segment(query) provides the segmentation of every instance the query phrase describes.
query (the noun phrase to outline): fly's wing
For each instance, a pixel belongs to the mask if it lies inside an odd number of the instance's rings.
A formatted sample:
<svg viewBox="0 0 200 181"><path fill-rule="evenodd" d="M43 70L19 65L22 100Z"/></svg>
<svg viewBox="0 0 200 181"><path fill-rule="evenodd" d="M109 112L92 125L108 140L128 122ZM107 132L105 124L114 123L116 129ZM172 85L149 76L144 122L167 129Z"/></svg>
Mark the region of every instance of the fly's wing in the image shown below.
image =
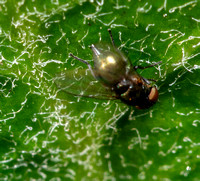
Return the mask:
<svg viewBox="0 0 200 181"><path fill-rule="evenodd" d="M71 94L75 96L88 97L100 99L116 99L116 97L114 93L108 88L107 88L104 86L93 77L91 73L87 68L87 70L80 67L75 70L69 70L61 73L55 77L55 83L58 88L62 91L64 91L69 94Z"/></svg>

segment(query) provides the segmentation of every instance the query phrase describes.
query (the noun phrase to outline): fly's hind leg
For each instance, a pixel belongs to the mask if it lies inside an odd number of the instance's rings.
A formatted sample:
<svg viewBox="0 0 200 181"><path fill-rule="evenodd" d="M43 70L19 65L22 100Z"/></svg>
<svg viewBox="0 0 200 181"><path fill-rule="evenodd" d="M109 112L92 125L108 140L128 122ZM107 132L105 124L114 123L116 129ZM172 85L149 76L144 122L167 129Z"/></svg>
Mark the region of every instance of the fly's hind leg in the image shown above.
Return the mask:
<svg viewBox="0 0 200 181"><path fill-rule="evenodd" d="M86 61L76 56L71 53L69 53L70 56L79 61L85 64L86 64L86 65L91 67L91 65Z"/></svg>
<svg viewBox="0 0 200 181"><path fill-rule="evenodd" d="M87 65L90 71L95 78L95 76L93 70L91 66L87 61L80 58L76 56L71 53L69 53L69 57L70 56L79 61Z"/></svg>
<svg viewBox="0 0 200 181"><path fill-rule="evenodd" d="M108 29L108 30L111 40L113 47L115 47L114 39L113 38L112 34L111 29Z"/></svg>

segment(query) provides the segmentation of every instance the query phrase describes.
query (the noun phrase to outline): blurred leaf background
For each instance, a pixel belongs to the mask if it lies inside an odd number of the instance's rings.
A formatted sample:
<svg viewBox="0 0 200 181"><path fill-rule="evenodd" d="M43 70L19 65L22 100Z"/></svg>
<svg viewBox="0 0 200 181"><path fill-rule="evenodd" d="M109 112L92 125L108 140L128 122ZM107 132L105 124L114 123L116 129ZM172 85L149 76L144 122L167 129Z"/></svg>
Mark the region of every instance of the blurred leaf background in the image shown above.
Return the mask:
<svg viewBox="0 0 200 181"><path fill-rule="evenodd" d="M92 0L88 1L48 0L43 1L35 0L0 0L0 180L168 180L200 180L200 88L200 63L200 4L198 0L184 0L180 1L164 0L157 1L149 0L128 0L124 1L114 0ZM112 101L75 97L67 94L58 89L54 83L57 74L64 71L69 71L73 72L86 66L67 56L71 52L81 58L88 60L93 59L89 44L100 42L110 43L108 28L112 29L113 34L116 45L128 56L134 65L140 65L144 66L162 60L162 64L150 69L139 71L143 77L156 79L160 95L159 100L156 105L147 110L137 110L117 101Z"/></svg>

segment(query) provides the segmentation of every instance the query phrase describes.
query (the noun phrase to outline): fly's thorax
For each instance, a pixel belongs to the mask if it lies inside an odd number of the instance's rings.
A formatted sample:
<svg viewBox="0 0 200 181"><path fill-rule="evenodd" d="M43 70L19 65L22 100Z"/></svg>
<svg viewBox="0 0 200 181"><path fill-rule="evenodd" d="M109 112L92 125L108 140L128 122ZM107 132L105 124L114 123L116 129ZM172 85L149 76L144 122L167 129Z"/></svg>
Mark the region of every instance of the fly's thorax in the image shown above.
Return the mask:
<svg viewBox="0 0 200 181"><path fill-rule="evenodd" d="M122 80L126 73L126 70L127 62L123 55L116 49L109 47L110 46L105 47L92 45L91 47L93 52L94 68L93 70L96 77L99 80L108 86L111 87Z"/></svg>
<svg viewBox="0 0 200 181"><path fill-rule="evenodd" d="M126 87L126 91L122 92L124 93L121 92L121 96L120 94L121 99L127 102L128 104L137 105L137 103L144 99L147 99L150 92L150 87L148 86L140 79L135 78L134 81L129 80L127 81L129 85L124 86ZM120 89L121 91L122 89L123 85Z"/></svg>

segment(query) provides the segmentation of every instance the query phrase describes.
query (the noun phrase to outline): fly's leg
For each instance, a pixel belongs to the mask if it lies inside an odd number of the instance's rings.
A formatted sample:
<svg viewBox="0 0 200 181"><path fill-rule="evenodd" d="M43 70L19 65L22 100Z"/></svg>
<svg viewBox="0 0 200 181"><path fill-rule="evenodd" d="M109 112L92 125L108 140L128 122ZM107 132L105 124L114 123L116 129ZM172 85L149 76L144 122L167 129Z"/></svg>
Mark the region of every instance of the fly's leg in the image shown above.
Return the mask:
<svg viewBox="0 0 200 181"><path fill-rule="evenodd" d="M70 56L79 61L87 65L93 76L95 77L94 72L93 74L93 70L90 64L86 61L78 57L77 57L71 53L69 53Z"/></svg>
<svg viewBox="0 0 200 181"><path fill-rule="evenodd" d="M151 84L151 82L157 82L157 80L153 79L147 79L143 77L142 78L147 84Z"/></svg>
<svg viewBox="0 0 200 181"><path fill-rule="evenodd" d="M149 81L153 82L157 82L157 80L153 79L146 79Z"/></svg>
<svg viewBox="0 0 200 181"><path fill-rule="evenodd" d="M113 38L112 34L111 29L108 29L108 30L111 40L113 47L115 47L114 39Z"/></svg>
<svg viewBox="0 0 200 181"><path fill-rule="evenodd" d="M154 66L159 64L163 62L161 60L160 62L154 63L154 64L143 67L144 66L134 66L134 68L135 70L140 69L146 69L151 67L155 67Z"/></svg>
<svg viewBox="0 0 200 181"><path fill-rule="evenodd" d="M87 65L88 66L90 66L90 64L86 61L78 57L77 57L71 53L69 53L70 56L79 61Z"/></svg>
<svg viewBox="0 0 200 181"><path fill-rule="evenodd" d="M134 66L134 68L135 70L140 69L144 69L152 67L161 63L163 62L161 61L155 63L154 64L143 67L141 66ZM142 77L144 81L148 84L150 84L150 82L155 82L158 80L151 79L147 79Z"/></svg>

